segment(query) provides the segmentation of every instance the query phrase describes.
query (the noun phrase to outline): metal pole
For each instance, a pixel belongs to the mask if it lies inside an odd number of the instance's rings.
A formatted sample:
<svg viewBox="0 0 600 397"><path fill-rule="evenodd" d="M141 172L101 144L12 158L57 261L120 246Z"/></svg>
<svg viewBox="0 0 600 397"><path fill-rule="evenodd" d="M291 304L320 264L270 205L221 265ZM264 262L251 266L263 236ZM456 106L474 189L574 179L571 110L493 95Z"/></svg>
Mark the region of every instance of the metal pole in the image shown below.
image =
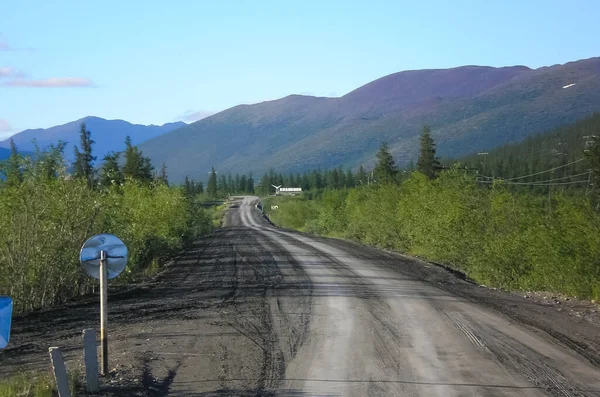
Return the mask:
<svg viewBox="0 0 600 397"><path fill-rule="evenodd" d="M100 300L101 322L101 374L105 377L108 373L108 354L107 331L107 279L106 256L106 252L102 250L100 253Z"/></svg>

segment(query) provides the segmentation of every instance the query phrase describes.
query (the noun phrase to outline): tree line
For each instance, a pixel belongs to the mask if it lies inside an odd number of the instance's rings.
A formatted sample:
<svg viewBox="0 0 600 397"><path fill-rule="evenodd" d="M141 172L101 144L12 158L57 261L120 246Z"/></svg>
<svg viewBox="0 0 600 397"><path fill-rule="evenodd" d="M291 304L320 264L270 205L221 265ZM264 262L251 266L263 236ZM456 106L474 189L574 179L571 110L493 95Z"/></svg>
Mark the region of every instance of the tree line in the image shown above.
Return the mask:
<svg viewBox="0 0 600 397"><path fill-rule="evenodd" d="M376 163L373 169L367 170L361 165L356 172L340 167L325 171L315 170L299 174L277 174L272 170L263 176L259 183L259 192L266 195L275 192L273 186L300 187L305 191L319 191L327 189L348 189L364 185L396 183L401 184L412 172L417 171L432 180L445 170L459 167L473 177L482 188L492 188L494 184L503 183L506 188L521 192L528 191L538 195L550 195L554 192L558 191L569 194L589 196L596 207L600 208L600 112L573 124L527 138L521 142L502 146L491 151L472 154L459 159L447 159L443 161L436 155L437 149L429 126L425 125L421 131L418 159L416 165L410 164L404 167L397 166L387 144L383 142L376 156Z"/></svg>
<svg viewBox="0 0 600 397"><path fill-rule="evenodd" d="M208 180L206 189L203 182L194 180L188 176L185 177L184 184L184 190L190 194L205 194L211 198L223 198L232 195L255 194L255 182L252 174L235 174L234 177L231 173L219 176L217 171L212 167Z"/></svg>

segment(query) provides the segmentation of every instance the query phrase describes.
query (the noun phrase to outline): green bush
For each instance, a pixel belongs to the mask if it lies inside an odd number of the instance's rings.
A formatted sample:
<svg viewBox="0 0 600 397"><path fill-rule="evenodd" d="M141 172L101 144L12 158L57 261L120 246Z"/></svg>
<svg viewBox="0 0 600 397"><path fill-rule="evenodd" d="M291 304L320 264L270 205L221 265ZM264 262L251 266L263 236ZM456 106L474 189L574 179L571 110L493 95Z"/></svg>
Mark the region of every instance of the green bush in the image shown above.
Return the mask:
<svg viewBox="0 0 600 397"><path fill-rule="evenodd" d="M126 273L115 282L127 281L154 262L163 262L167 256L180 249L190 240L211 230L212 226L209 218L199 205L185 196L181 188L167 186L163 184L150 185L129 181L123 185L105 190L90 190L85 181L61 177L44 180L31 178L18 185L0 187L0 294L10 295L15 303L15 310L19 312L55 304L74 296L90 292L98 284L82 272L78 257L82 243L94 234L103 233L115 234L125 242L129 249L130 257Z"/></svg>
<svg viewBox="0 0 600 397"><path fill-rule="evenodd" d="M520 290L550 290L583 297L600 299L600 216L586 198L556 193L552 199L552 211L549 211L548 197L529 193L516 193L500 183L489 189L477 186L474 179L457 168L440 173L438 179L430 180L420 173L412 173L399 186L394 184L365 186L345 191L327 191L311 200L292 198L270 198L269 205L278 204L280 210L268 213L273 222L282 226L329 236L348 238L379 247L397 250L447 264L464 272L477 281L487 285Z"/></svg>

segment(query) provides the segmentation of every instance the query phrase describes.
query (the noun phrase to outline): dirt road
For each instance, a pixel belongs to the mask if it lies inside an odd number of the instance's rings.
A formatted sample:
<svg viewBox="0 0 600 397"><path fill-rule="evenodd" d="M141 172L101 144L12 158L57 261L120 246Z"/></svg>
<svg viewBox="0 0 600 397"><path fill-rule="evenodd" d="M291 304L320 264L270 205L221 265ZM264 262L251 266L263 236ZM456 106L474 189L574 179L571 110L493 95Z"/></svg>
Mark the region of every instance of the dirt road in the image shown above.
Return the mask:
<svg viewBox="0 0 600 397"><path fill-rule="evenodd" d="M436 266L343 241L314 237L270 227L255 207L256 198L246 197L236 202L226 215L224 227L182 254L156 281L141 288L111 291L110 307L112 376L105 380L107 395L188 396L231 395L286 396L600 396L599 325L561 313L554 308L527 301L515 295L473 286ZM71 368L79 364L79 333L83 327L96 327L97 310L94 298L71 305L15 319L15 331L11 349L0 354L0 372L46 365L44 351L51 343L66 347Z"/></svg>

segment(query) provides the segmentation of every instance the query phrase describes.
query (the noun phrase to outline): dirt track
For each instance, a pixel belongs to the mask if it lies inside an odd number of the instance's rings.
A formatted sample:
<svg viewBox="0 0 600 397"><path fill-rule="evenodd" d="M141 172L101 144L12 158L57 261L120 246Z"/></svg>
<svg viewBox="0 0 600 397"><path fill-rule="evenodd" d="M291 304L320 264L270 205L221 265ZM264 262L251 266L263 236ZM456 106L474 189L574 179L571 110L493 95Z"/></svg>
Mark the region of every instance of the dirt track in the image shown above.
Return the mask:
<svg viewBox="0 0 600 397"><path fill-rule="evenodd" d="M253 204L255 198L245 198L227 213L224 227L186 251L153 282L135 289L110 291L110 347L112 376L105 380L106 395L183 396L234 395L323 396L388 396L600 396L600 327L594 323L508 293L493 291L463 281L442 268L348 242L314 237L273 228L263 220ZM80 330L97 326L97 298L91 297L66 306L15 319L11 347L0 353L0 375L22 368L47 368L47 346L56 345L65 347L70 368L80 365Z"/></svg>

